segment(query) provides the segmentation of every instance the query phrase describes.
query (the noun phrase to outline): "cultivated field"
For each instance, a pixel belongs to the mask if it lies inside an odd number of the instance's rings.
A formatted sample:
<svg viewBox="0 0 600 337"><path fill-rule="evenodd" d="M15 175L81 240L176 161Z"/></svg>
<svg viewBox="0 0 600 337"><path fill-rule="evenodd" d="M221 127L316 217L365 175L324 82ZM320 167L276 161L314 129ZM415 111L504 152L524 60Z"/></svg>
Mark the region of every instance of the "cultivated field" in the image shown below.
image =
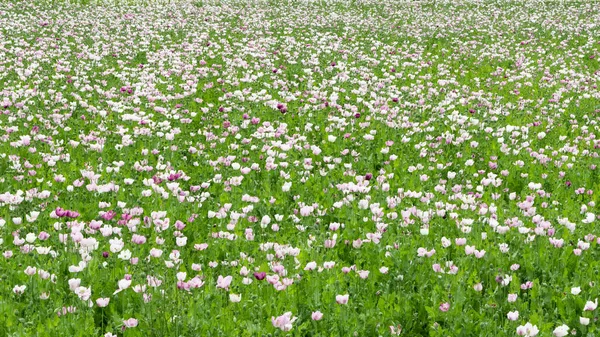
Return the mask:
<svg viewBox="0 0 600 337"><path fill-rule="evenodd" d="M0 336L158 336L495 336L599 336L598 307L600 284L600 3L592 1L441 1L407 2L394 0L260 1L221 0L166 3L8 1L0 4Z"/></svg>

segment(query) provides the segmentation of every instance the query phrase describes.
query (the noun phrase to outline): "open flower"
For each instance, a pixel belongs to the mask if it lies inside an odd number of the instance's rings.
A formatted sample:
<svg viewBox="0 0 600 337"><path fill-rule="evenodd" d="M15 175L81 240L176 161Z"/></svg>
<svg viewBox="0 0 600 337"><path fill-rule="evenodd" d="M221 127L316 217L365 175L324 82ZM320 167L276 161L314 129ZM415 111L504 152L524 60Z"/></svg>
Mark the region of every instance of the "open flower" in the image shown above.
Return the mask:
<svg viewBox="0 0 600 337"><path fill-rule="evenodd" d="M284 331L289 331L293 328L292 324L297 320L297 317L292 317L292 313L291 312L287 312L277 318L273 317L271 318L273 326L280 329Z"/></svg>
<svg viewBox="0 0 600 337"><path fill-rule="evenodd" d="M594 302L590 301L587 301L585 305L583 310L586 311L593 311L597 308L598 304L598 299L597 298Z"/></svg>
<svg viewBox="0 0 600 337"><path fill-rule="evenodd" d="M90 298L91 294L91 288L89 287L81 287L81 286L77 288L76 287L75 292L80 299L84 301L86 301Z"/></svg>
<svg viewBox="0 0 600 337"><path fill-rule="evenodd" d="M17 285L13 287L13 292L18 295L23 294L27 286L25 285Z"/></svg>
<svg viewBox="0 0 600 337"><path fill-rule="evenodd" d="M538 332L539 334L539 329L534 325L533 325L529 322L524 325L517 327L516 332L518 336L532 337L537 336Z"/></svg>
<svg viewBox="0 0 600 337"><path fill-rule="evenodd" d="M110 298L99 298L96 301L96 305L97 303L98 307L104 307L108 306L109 302L110 302Z"/></svg>
<svg viewBox="0 0 600 337"><path fill-rule="evenodd" d="M336 301L338 304L342 304L344 305L348 303L349 298L349 294L344 294L346 295L337 295L336 297Z"/></svg>
<svg viewBox="0 0 600 337"><path fill-rule="evenodd" d="M217 284L217 288L221 288L227 290L229 290L229 287L232 281L232 276L228 276L224 277L220 275L218 277Z"/></svg>
<svg viewBox="0 0 600 337"><path fill-rule="evenodd" d="M450 304L446 302L447 303L441 303L439 307L439 310L443 312L447 312L450 308Z"/></svg>
<svg viewBox="0 0 600 337"><path fill-rule="evenodd" d="M126 320L125 319L123 323L126 328L132 328L137 326L138 324L138 320L134 318L130 318Z"/></svg>
<svg viewBox="0 0 600 337"><path fill-rule="evenodd" d="M562 325L558 327L553 331L553 335L557 337L563 337L568 335L569 331L569 327L566 325Z"/></svg>

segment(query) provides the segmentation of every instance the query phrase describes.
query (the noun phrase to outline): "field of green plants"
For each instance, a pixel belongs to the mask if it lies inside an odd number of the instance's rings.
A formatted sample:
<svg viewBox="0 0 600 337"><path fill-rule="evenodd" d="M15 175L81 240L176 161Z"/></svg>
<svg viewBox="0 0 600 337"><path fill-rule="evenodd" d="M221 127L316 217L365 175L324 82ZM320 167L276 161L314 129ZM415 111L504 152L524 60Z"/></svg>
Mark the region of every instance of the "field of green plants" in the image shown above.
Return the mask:
<svg viewBox="0 0 600 337"><path fill-rule="evenodd" d="M600 240L600 2L592 1L208 0L167 2L25 1L0 1L0 337L322 336L499 337L512 336L600 336Z"/></svg>

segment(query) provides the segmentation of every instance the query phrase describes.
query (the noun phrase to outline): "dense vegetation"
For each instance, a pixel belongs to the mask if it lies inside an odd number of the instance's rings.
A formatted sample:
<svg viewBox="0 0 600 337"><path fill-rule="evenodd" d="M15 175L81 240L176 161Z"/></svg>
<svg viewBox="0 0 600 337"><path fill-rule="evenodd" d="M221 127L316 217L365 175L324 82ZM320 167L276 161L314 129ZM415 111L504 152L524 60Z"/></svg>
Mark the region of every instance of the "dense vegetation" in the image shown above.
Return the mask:
<svg viewBox="0 0 600 337"><path fill-rule="evenodd" d="M0 9L0 336L540 336L596 336L599 287L600 103L600 5L596 2L514 1L229 1L123 3L2 1Z"/></svg>

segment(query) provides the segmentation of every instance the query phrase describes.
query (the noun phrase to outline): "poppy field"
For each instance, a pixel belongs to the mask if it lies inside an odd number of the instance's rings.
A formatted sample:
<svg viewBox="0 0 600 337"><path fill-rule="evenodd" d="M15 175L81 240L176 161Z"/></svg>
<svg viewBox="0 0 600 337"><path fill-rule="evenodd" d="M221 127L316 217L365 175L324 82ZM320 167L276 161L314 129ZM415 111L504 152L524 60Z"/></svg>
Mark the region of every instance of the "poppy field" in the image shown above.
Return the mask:
<svg viewBox="0 0 600 337"><path fill-rule="evenodd" d="M0 3L0 336L144 336L495 336L600 336L597 307L600 289L600 4L592 1L213 0L187 1L7 1Z"/></svg>

